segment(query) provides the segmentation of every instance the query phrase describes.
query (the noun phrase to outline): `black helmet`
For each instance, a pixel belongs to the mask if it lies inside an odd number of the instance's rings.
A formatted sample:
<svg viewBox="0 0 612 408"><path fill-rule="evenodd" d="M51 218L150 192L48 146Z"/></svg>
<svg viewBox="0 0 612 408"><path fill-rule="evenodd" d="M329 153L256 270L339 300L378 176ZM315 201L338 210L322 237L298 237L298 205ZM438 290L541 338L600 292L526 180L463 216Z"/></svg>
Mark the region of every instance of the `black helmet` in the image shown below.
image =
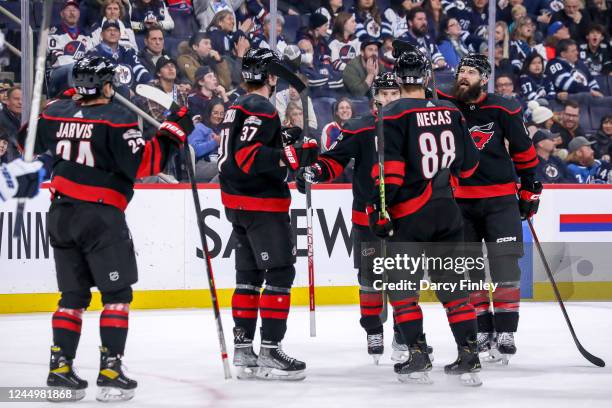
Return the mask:
<svg viewBox="0 0 612 408"><path fill-rule="evenodd" d="M456 77L463 66L474 67L480 72L481 76L487 79L491 76L492 69L487 56L480 54L470 54L463 57L460 61L457 67L456 72Z"/></svg>
<svg viewBox="0 0 612 408"><path fill-rule="evenodd" d="M269 67L272 62L280 63L280 60L276 53L269 49L261 48L250 48L243 57L242 64L242 78L248 83L263 84L269 75Z"/></svg>
<svg viewBox="0 0 612 408"><path fill-rule="evenodd" d="M376 76L372 84L372 90L375 95L379 90L386 89L400 89L395 74L391 72L385 72Z"/></svg>
<svg viewBox="0 0 612 408"><path fill-rule="evenodd" d="M402 52L395 62L393 71L397 78L398 83L404 85L424 85L431 76L432 72L432 65L428 58L418 49L414 47L414 49Z"/></svg>
<svg viewBox="0 0 612 408"><path fill-rule="evenodd" d="M113 82L116 66L109 59L99 56L94 57L85 57L77 61L73 66L72 73L74 85L78 94L88 97L101 95L103 85L108 82Z"/></svg>

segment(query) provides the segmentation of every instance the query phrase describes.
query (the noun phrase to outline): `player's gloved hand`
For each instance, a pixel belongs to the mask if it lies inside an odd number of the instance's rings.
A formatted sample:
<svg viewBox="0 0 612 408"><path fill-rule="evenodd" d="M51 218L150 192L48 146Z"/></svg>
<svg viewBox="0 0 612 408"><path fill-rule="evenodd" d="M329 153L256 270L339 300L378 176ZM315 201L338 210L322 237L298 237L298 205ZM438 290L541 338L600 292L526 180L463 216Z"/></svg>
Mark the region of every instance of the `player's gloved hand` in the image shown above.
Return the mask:
<svg viewBox="0 0 612 408"><path fill-rule="evenodd" d="M366 213L368 214L370 230L379 238L384 239L393 236L393 225L390 218L387 216L383 216L377 203L371 205L366 207Z"/></svg>
<svg viewBox="0 0 612 408"><path fill-rule="evenodd" d="M191 114L189 112L186 107L181 107L180 109L174 112L170 113L166 119L161 125L157 133L157 137L166 137L179 145L185 144L188 135L192 132L194 128Z"/></svg>
<svg viewBox="0 0 612 408"><path fill-rule="evenodd" d="M541 182L537 181L533 181L531 182L523 182L518 192L519 204L519 211L522 220L527 220L537 213L539 205L540 197L543 187Z"/></svg>
<svg viewBox="0 0 612 408"><path fill-rule="evenodd" d="M293 170L296 170L300 167L308 166L314 163L318 157L318 145L315 139L307 139L284 147L281 154L281 159L285 165L289 167Z"/></svg>
<svg viewBox="0 0 612 408"><path fill-rule="evenodd" d="M0 166L0 202L12 198L31 198L37 195L39 190L39 186L45 173L42 162L37 160L32 162L26 162L21 159L17 159L5 165Z"/></svg>
<svg viewBox="0 0 612 408"><path fill-rule="evenodd" d="M306 182L313 184L318 184L321 180L322 170L319 164L316 163L311 166L299 168L296 174L296 187L300 193L304 194L306 189Z"/></svg>
<svg viewBox="0 0 612 408"><path fill-rule="evenodd" d="M281 128L281 135L283 146L284 147L295 144L302 136L302 129L294 126L295 127L285 127Z"/></svg>

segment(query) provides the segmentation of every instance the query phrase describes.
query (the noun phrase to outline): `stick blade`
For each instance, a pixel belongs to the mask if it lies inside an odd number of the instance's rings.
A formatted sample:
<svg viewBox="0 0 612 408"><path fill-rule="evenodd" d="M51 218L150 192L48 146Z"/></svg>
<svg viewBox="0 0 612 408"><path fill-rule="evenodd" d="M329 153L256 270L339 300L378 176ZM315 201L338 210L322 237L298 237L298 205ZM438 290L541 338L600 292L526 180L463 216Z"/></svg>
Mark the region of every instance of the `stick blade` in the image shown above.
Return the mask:
<svg viewBox="0 0 612 408"><path fill-rule="evenodd" d="M596 366L601 367L605 367L605 363L604 360L591 354L579 343L577 343L578 349L579 351L588 361Z"/></svg>
<svg viewBox="0 0 612 408"><path fill-rule="evenodd" d="M161 105L166 109L173 110L179 107L174 101L171 96L167 94L160 89L146 84L140 84L136 86L136 93L140 96L155 102Z"/></svg>
<svg viewBox="0 0 612 408"><path fill-rule="evenodd" d="M293 72L284 65L276 62L272 62L268 67L269 72L281 78L286 81L294 88L300 93L306 88L306 84Z"/></svg>

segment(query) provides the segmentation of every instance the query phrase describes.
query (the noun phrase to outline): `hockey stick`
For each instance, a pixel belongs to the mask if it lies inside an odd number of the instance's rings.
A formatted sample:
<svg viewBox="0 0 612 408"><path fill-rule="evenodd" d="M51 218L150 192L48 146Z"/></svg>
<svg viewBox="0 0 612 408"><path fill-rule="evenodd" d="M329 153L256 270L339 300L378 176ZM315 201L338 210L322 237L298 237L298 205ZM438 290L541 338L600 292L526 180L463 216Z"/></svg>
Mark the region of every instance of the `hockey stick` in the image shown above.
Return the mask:
<svg viewBox="0 0 612 408"><path fill-rule="evenodd" d="M311 183L307 182L305 184L307 220L307 245L308 267L309 297L309 311L310 337L316 337L315 303L314 260L313 229L313 214L311 188ZM303 113L303 134L305 139L309 139L309 115L308 92L308 87L298 76L283 65L279 63L273 62L268 67L270 73L279 77L287 81L300 95Z"/></svg>
<svg viewBox="0 0 612 408"><path fill-rule="evenodd" d="M44 80L45 70L45 63L49 30L50 25L53 1L51 0L44 0L43 9L43 16L35 66L35 76L32 94L32 98L26 139L24 149L24 161L31 162L34 158L34 151L38 122L38 118L40 111L42 88ZM19 199L17 205L15 223L13 234L14 238L19 238L23 227L24 221L25 199ZM30 95L25 95L26 99Z"/></svg>
<svg viewBox="0 0 612 408"><path fill-rule="evenodd" d="M539 254L548 277L552 285L555 295L563 314L573 339L579 351L585 359L586 359L591 363L599 367L604 367L605 363L602 359L591 354L582 346L578 339L565 307L552 273L543 251L539 240L532 223L531 219L528 219L527 221Z"/></svg>
<svg viewBox="0 0 612 408"><path fill-rule="evenodd" d="M188 143L184 143L184 152L188 176L190 181L199 232L202 246L206 262L206 269L218 336L225 379L231 379L231 375L224 333L223 329L212 267L210 254L206 239L204 221L201 215L202 214L200 201L195 180L194 170ZM114 97L125 106L130 109L157 128L159 128L160 123L137 107L130 101L116 92ZM171 98L162 91L156 88L150 87L159 91L163 96L159 95L153 100L168 109L174 108L178 107Z"/></svg>
<svg viewBox="0 0 612 408"><path fill-rule="evenodd" d="M403 51L412 51L418 48L412 44L406 41L397 39L392 42L393 52L393 57L397 59ZM433 99L437 101L438 99L437 90L434 71L432 61L432 66L431 77L433 90L432 93ZM431 53L428 47L425 47L426 53L427 58L431 61Z"/></svg>
<svg viewBox="0 0 612 408"><path fill-rule="evenodd" d="M380 210L381 215L385 218L388 218L386 203L385 185L384 176L384 143L383 108L381 102L375 101L377 109L376 136L376 147L378 154L379 184ZM385 269L383 267L383 287L382 310L380 316L381 322L386 323L388 316L388 295L386 289L386 282L389 280ZM386 259L386 240L381 238L381 257Z"/></svg>

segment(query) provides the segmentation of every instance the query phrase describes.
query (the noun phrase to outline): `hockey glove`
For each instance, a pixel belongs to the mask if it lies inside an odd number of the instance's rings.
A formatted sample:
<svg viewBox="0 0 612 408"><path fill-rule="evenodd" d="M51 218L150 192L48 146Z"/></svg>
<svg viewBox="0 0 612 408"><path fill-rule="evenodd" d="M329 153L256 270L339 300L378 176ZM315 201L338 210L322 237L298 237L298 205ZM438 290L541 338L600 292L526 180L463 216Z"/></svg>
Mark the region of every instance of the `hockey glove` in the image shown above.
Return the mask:
<svg viewBox="0 0 612 408"><path fill-rule="evenodd" d="M281 129L281 134L283 146L284 147L295 144L302 136L302 129L298 127L285 127Z"/></svg>
<svg viewBox="0 0 612 408"><path fill-rule="evenodd" d="M315 139L309 139L284 147L281 154L281 159L285 165L289 167L293 170L296 170L300 167L308 166L314 163L318 157L318 145Z"/></svg>
<svg viewBox="0 0 612 408"><path fill-rule="evenodd" d="M172 112L161 125L157 133L157 137L167 137L176 144L181 145L185 143L188 135L192 132L194 128L191 114L189 112L186 107L181 107L178 111Z"/></svg>
<svg viewBox="0 0 612 408"><path fill-rule="evenodd" d="M42 161L26 162L21 159L17 159L5 165L0 165L0 201L4 201L13 198L31 198L37 195L39 190L39 186L42 180L45 171L42 167L43 165Z"/></svg>
<svg viewBox="0 0 612 408"><path fill-rule="evenodd" d="M388 215L384 218L382 214L377 203L371 205L366 207L366 213L368 214L370 230L379 238L384 239L393 236L393 225Z"/></svg>
<svg viewBox="0 0 612 408"><path fill-rule="evenodd" d="M543 187L540 181L534 181L530 183L522 183L518 192L519 204L519 211L522 220L527 220L537 213L539 205L540 197Z"/></svg>
<svg viewBox="0 0 612 408"><path fill-rule="evenodd" d="M297 170L296 177L296 186L299 192L303 194L305 193L306 186L306 182L313 184L316 184L322 181L320 177L321 177L322 173L321 167L317 162L311 166L301 168Z"/></svg>

